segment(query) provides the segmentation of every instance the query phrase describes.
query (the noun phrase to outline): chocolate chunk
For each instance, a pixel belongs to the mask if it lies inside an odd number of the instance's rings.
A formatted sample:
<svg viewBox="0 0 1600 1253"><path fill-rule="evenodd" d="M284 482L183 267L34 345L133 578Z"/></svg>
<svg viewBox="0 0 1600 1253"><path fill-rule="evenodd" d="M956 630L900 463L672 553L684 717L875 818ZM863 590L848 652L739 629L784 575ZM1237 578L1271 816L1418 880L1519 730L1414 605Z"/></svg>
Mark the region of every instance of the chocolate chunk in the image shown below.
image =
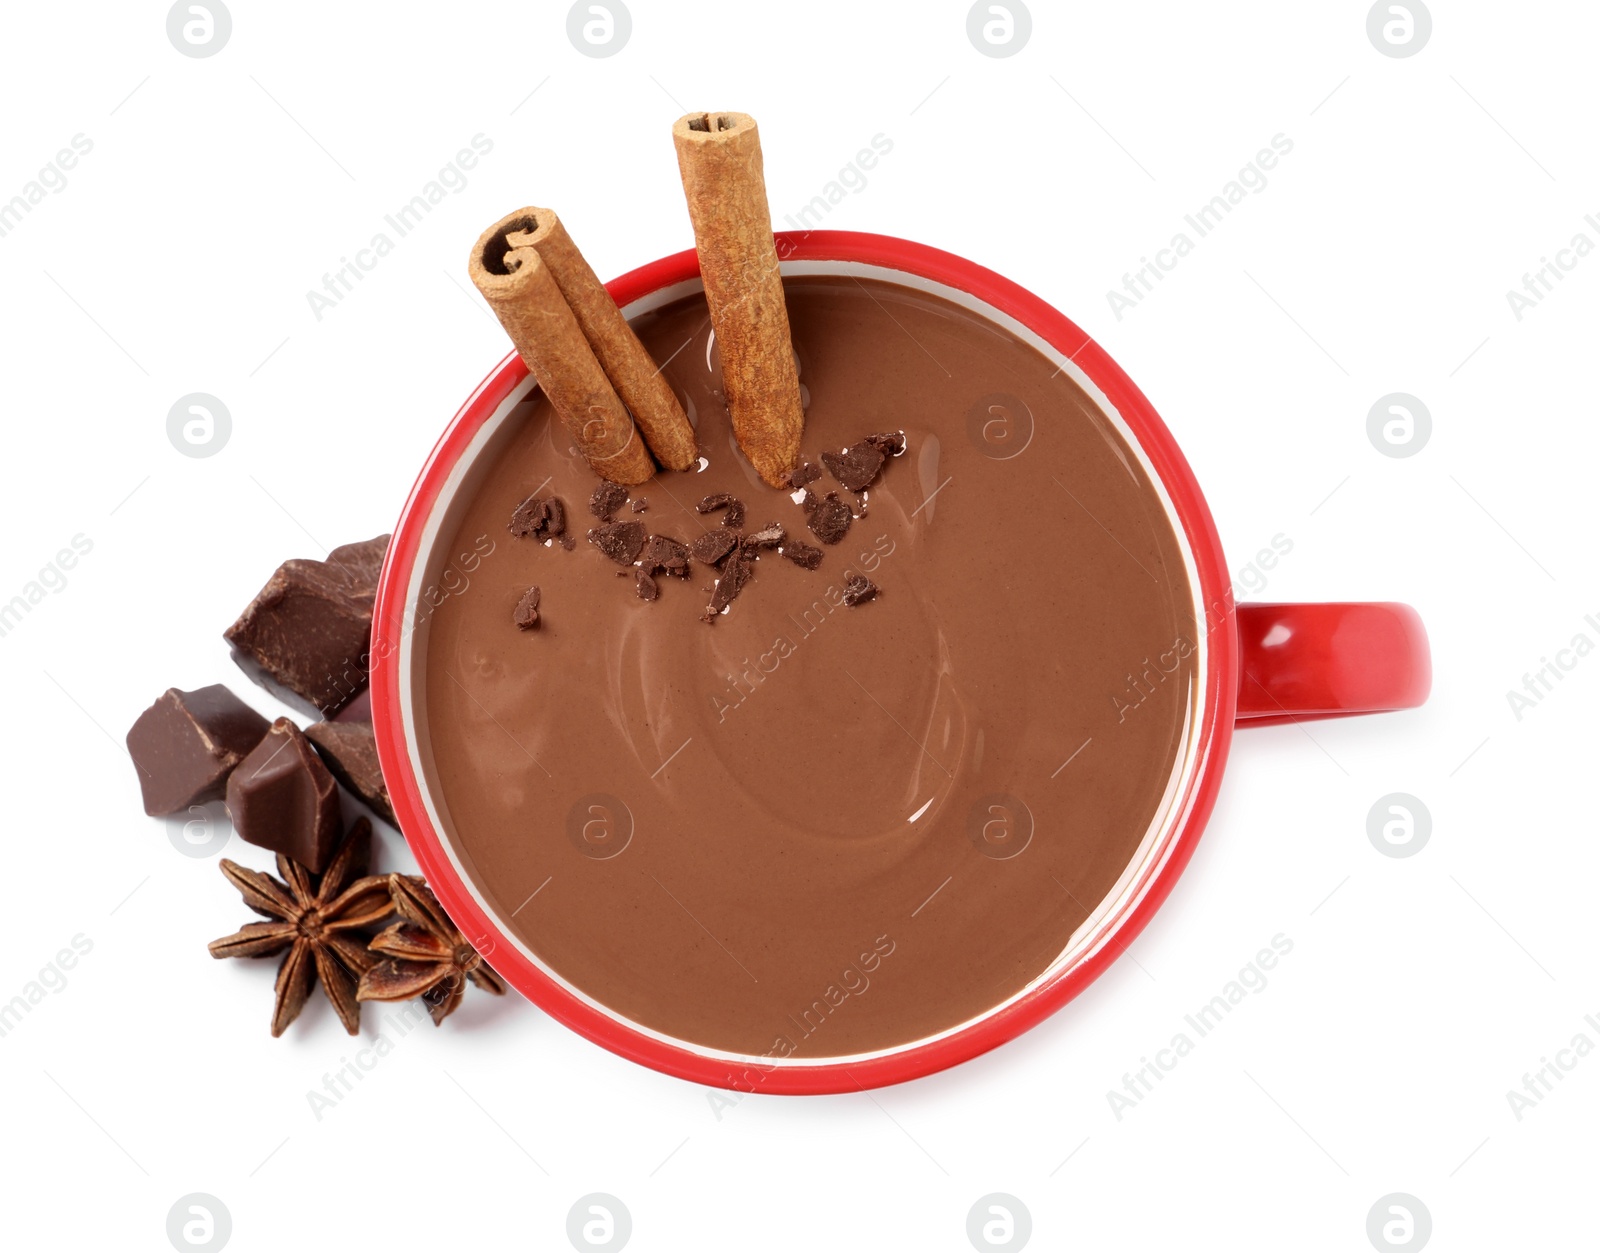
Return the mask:
<svg viewBox="0 0 1600 1253"><path fill-rule="evenodd" d="M565 529L565 511L563 502L557 497L541 497L536 495L528 497L514 512L508 527L514 536L531 538L541 542L563 536Z"/></svg>
<svg viewBox="0 0 1600 1253"><path fill-rule="evenodd" d="M799 490L804 488L821 477L821 471L814 463L804 462L801 466L789 472L786 479L792 489Z"/></svg>
<svg viewBox="0 0 1600 1253"><path fill-rule="evenodd" d="M621 485L603 480L592 493L589 506L592 513L603 521L610 522L614 514L629 498L629 491Z"/></svg>
<svg viewBox="0 0 1600 1253"><path fill-rule="evenodd" d="M371 703L370 687L350 701L336 716L336 720L342 722L371 722L373 718Z"/></svg>
<svg viewBox="0 0 1600 1253"><path fill-rule="evenodd" d="M564 550L571 552L575 547L575 537L570 534L563 534L559 541Z"/></svg>
<svg viewBox="0 0 1600 1253"><path fill-rule="evenodd" d="M643 569L635 569L635 592L640 599L647 601L655 601L659 595L659 588L654 578Z"/></svg>
<svg viewBox="0 0 1600 1253"><path fill-rule="evenodd" d="M288 718L280 718L230 775L226 787L226 804L236 831L245 841L284 855L316 874L323 872L342 831L338 790L335 780L303 733Z"/></svg>
<svg viewBox="0 0 1600 1253"><path fill-rule="evenodd" d="M697 513L705 514L721 509L727 510L722 521L722 526L736 529L743 524L745 516L745 507L743 502L729 493L718 493L705 496L696 506Z"/></svg>
<svg viewBox="0 0 1600 1253"><path fill-rule="evenodd" d="M862 442L879 450L887 457L899 456L906 448L906 438L903 431L869 435Z"/></svg>
<svg viewBox="0 0 1600 1253"><path fill-rule="evenodd" d="M647 574L665 573L682 578L688 577L690 549L679 541L668 536L650 535L639 557L639 564Z"/></svg>
<svg viewBox="0 0 1600 1253"><path fill-rule="evenodd" d="M826 497L816 502L809 511L807 526L825 544L831 545L839 542L849 530L852 520L851 510L839 498L837 493L830 492Z"/></svg>
<svg viewBox="0 0 1600 1253"><path fill-rule="evenodd" d="M853 572L847 575L843 591L844 605L853 607L876 597L879 590L874 584L859 573Z"/></svg>
<svg viewBox="0 0 1600 1253"><path fill-rule="evenodd" d="M514 608L512 618L514 623L519 629L528 630L538 627L540 622L539 609L541 591L538 586L530 586Z"/></svg>
<svg viewBox="0 0 1600 1253"><path fill-rule="evenodd" d="M690 550L695 559L705 564L716 566L740 544L740 535L724 529L705 532L690 545Z"/></svg>
<svg viewBox="0 0 1600 1253"><path fill-rule="evenodd" d="M824 555L821 549L798 540L788 539L780 549L781 555L808 570L816 570L820 565Z"/></svg>
<svg viewBox="0 0 1600 1253"><path fill-rule="evenodd" d="M137 718L126 737L127 748L138 771L145 812L153 816L182 812L192 806L223 797L228 775L267 734L269 721L246 705L224 685L211 685L188 693L171 687Z"/></svg>
<svg viewBox="0 0 1600 1253"><path fill-rule="evenodd" d="M353 590L366 597L375 598L382 566L390 536L386 534L373 539L339 546L330 551L325 563L342 571Z"/></svg>
<svg viewBox="0 0 1600 1253"><path fill-rule="evenodd" d="M328 561L293 559L283 564L224 635L233 646L235 661L259 683L330 717L367 686L373 604L378 566L387 536L333 550Z"/></svg>
<svg viewBox="0 0 1600 1253"><path fill-rule="evenodd" d="M883 466L885 455L883 451L865 440L846 449L843 453L823 452L820 459L831 474L845 488L852 491L863 491L874 480Z"/></svg>
<svg viewBox="0 0 1600 1253"><path fill-rule="evenodd" d="M612 523L588 532L588 539L607 556L620 565L630 565L638 558L645 543L647 532L643 522L626 521Z"/></svg>
<svg viewBox="0 0 1600 1253"><path fill-rule="evenodd" d="M786 532L780 524L773 522L760 530L746 535L741 544L746 551L780 546L785 542Z"/></svg>
<svg viewBox="0 0 1600 1253"><path fill-rule="evenodd" d="M630 507L633 512L645 512L648 508L648 503L646 498L638 498L631 502Z"/></svg>
<svg viewBox="0 0 1600 1253"><path fill-rule="evenodd" d="M707 612L703 619L709 622L723 611L737 597L754 573L754 559L741 550L736 550L721 568L721 574L713 589Z"/></svg>
<svg viewBox="0 0 1600 1253"><path fill-rule="evenodd" d="M371 722L324 721L306 727L304 734L337 781L392 825L397 822L378 759Z"/></svg>

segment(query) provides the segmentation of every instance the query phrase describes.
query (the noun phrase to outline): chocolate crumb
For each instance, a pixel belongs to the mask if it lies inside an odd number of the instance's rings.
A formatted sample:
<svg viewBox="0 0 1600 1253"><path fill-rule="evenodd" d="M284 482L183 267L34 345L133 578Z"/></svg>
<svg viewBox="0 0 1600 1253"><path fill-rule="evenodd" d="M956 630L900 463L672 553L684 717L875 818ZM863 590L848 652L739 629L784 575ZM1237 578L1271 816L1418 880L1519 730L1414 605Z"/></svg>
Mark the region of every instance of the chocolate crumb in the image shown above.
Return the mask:
<svg viewBox="0 0 1600 1253"><path fill-rule="evenodd" d="M847 575L843 591L843 598L846 606L853 607L876 597L879 591L877 586L860 574L853 572Z"/></svg>
<svg viewBox="0 0 1600 1253"><path fill-rule="evenodd" d="M741 544L747 552L755 549L776 547L783 544L786 538L786 532L778 522L770 522L761 530L747 534Z"/></svg>
<svg viewBox="0 0 1600 1253"><path fill-rule="evenodd" d="M869 435L862 442L876 448L887 457L899 456L906 448L906 439L904 431Z"/></svg>
<svg viewBox="0 0 1600 1253"><path fill-rule="evenodd" d="M591 512L602 521L610 522L616 510L629 500L629 492L621 485L603 480L592 493L589 504Z"/></svg>
<svg viewBox="0 0 1600 1253"><path fill-rule="evenodd" d="M567 551L572 551L575 547L575 537L569 533L562 535L559 540L562 547Z"/></svg>
<svg viewBox="0 0 1600 1253"><path fill-rule="evenodd" d="M539 586L531 586L520 599L513 612L513 621L518 628L525 630L536 628L540 623L539 607L541 594Z"/></svg>
<svg viewBox="0 0 1600 1253"><path fill-rule="evenodd" d="M645 572L652 575L663 572L681 578L688 578L690 550L685 544L673 538L659 535L650 535L639 557L639 564Z"/></svg>
<svg viewBox="0 0 1600 1253"><path fill-rule="evenodd" d="M565 531L565 512L563 502L558 498L533 495L522 502L513 513L508 528L514 536L532 538L538 541L545 541L562 536Z"/></svg>
<svg viewBox="0 0 1600 1253"><path fill-rule="evenodd" d="M749 581L754 571L754 560L741 550L734 553L721 568L721 576L713 589L705 620L709 622L735 599Z"/></svg>
<svg viewBox="0 0 1600 1253"><path fill-rule="evenodd" d="M841 501L836 493L830 492L810 509L807 524L809 529L825 544L831 545L839 542L848 531L853 519L850 508Z"/></svg>
<svg viewBox="0 0 1600 1253"><path fill-rule="evenodd" d="M789 472L787 476L787 481L792 489L799 490L804 488L821 477L821 471L814 463L804 462L801 466Z"/></svg>
<svg viewBox="0 0 1600 1253"><path fill-rule="evenodd" d="M607 556L620 565L630 565L638 558L646 540L646 529L643 523L636 521L625 521L613 523L588 531L588 539Z"/></svg>
<svg viewBox="0 0 1600 1253"><path fill-rule="evenodd" d="M704 514L720 510L726 510L722 522L722 526L736 529L743 524L745 516L745 507L743 502L729 493L718 493L705 496L696 506L697 512Z"/></svg>
<svg viewBox="0 0 1600 1253"><path fill-rule="evenodd" d="M716 566L740 544L740 535L725 529L707 531L691 544L690 550L695 559L707 565Z"/></svg>
<svg viewBox="0 0 1600 1253"><path fill-rule="evenodd" d="M808 570L816 570L820 565L824 555L821 549L798 540L789 539L779 549L780 554L796 564Z"/></svg>
<svg viewBox="0 0 1600 1253"><path fill-rule="evenodd" d="M876 478L884 463L885 453L868 441L862 441L839 453L823 452L820 458L826 468L841 485L851 491L862 491Z"/></svg>
<svg viewBox="0 0 1600 1253"><path fill-rule="evenodd" d="M645 512L648 508L648 502L646 498L638 498L631 502L630 507L633 512Z"/></svg>
<svg viewBox="0 0 1600 1253"><path fill-rule="evenodd" d="M640 599L647 601L655 601L659 595L658 585L653 577L643 569L635 569L635 592Z"/></svg>

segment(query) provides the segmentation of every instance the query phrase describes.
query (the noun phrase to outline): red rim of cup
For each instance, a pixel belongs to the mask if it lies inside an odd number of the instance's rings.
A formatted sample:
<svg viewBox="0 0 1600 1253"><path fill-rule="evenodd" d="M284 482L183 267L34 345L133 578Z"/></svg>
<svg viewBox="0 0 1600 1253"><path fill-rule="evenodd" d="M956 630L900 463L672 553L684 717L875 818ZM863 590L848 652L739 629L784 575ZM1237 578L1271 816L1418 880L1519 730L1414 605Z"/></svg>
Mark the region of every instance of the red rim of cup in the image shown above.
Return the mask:
<svg viewBox="0 0 1600 1253"><path fill-rule="evenodd" d="M815 231L779 234L779 252L785 261L851 262L896 270L963 291L1022 323L1071 360L1098 386L1134 434L1166 490L1198 573L1209 651L1193 767L1171 810L1180 817L1145 864L1124 908L1089 952L998 1011L938 1038L872 1057L809 1063L736 1062L649 1034L589 1005L528 960L475 898L453 865L423 803L420 780L408 752L400 702L400 627L422 535L447 479L474 436L528 372L515 352L506 357L463 404L437 443L412 488L388 548L376 599L371 672L373 723L380 760L401 829L431 887L465 936L515 988L555 1019L616 1054L682 1079L724 1088L781 1094L824 1094L890 1085L934 1073L1004 1044L1054 1013L1093 982L1133 942L1168 895L1191 857L1213 806L1234 728L1239 662L1231 582L1209 507L1182 453L1152 405L1107 353L1073 322L1021 286L970 261L937 249L892 237L852 232ZM606 285L621 307L672 285L700 277L696 253L692 249L651 262Z"/></svg>

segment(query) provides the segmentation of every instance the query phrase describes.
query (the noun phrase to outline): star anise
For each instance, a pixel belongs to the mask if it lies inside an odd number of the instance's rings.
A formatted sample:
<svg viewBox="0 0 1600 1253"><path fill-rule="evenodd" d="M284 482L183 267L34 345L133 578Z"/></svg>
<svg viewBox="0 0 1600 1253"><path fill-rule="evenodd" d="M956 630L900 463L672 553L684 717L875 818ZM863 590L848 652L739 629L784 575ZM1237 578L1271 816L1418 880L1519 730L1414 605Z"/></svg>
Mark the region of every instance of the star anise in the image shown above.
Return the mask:
<svg viewBox="0 0 1600 1253"><path fill-rule="evenodd" d="M448 918L423 878L391 873L388 882L394 908L405 920L392 925L370 941L370 949L385 958L363 973L356 995L359 1001L400 1001L422 996L437 1027L460 1004L468 978L481 989L496 995L504 994L505 985Z"/></svg>
<svg viewBox="0 0 1600 1253"><path fill-rule="evenodd" d="M361 938L347 933L385 919L394 911L385 876L364 876L370 861L371 825L364 817L355 823L320 878L281 854L276 863L283 881L224 859L220 868L252 910L274 921L247 924L235 933L208 945L213 957L269 957L288 950L279 969L271 1031L277 1038L299 1014L318 979L349 1035L360 1031L356 982L374 963Z"/></svg>

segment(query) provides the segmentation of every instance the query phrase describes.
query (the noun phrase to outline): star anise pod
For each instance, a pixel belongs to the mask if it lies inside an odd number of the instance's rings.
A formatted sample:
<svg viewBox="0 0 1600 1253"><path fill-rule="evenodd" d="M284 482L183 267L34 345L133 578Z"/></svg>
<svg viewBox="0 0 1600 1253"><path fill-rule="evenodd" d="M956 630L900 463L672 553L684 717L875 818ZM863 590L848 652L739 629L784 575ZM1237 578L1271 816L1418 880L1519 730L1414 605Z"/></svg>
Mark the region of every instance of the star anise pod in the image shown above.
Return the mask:
<svg viewBox="0 0 1600 1253"><path fill-rule="evenodd" d="M422 996L437 1027L460 1004L468 978L481 989L496 995L504 994L505 984L453 925L421 877L391 873L388 882L394 908L405 920L392 925L370 941L370 949L385 958L363 973L356 995L359 1001L400 1001Z"/></svg>
<svg viewBox="0 0 1600 1253"><path fill-rule="evenodd" d="M234 934L212 942L208 947L213 957L269 957L288 950L278 972L271 1032L279 1037L301 1012L315 982L319 981L349 1035L360 1031L356 982L374 963L361 938L347 933L382 920L394 911L385 876L364 876L370 862L371 825L362 817L351 829L320 878L282 854L276 858L282 881L224 859L220 868L251 909L273 921L247 924Z"/></svg>

